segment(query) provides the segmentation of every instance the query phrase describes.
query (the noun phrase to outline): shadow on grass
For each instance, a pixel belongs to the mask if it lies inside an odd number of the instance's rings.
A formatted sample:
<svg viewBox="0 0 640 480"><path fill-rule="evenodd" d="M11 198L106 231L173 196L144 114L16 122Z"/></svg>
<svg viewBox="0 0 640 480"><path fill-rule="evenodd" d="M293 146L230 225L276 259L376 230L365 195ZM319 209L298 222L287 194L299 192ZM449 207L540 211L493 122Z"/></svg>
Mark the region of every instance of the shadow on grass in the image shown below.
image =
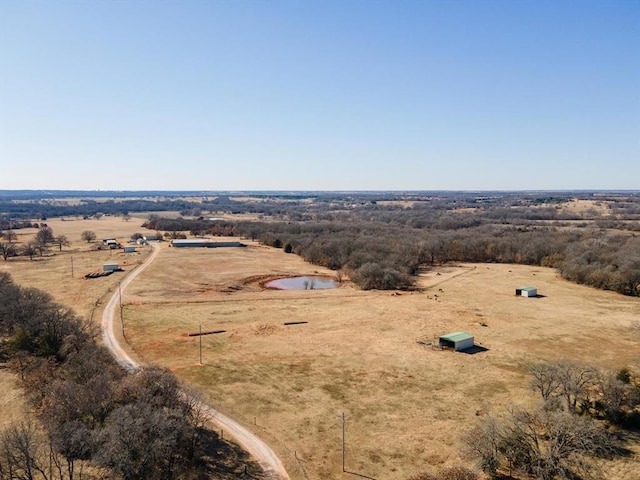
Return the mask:
<svg viewBox="0 0 640 480"><path fill-rule="evenodd" d="M627 445L636 445L640 444L640 430L634 429L622 429L617 432L619 440L619 444L615 446L613 453L614 456L623 457L630 457L636 453L628 447L627 449Z"/></svg>
<svg viewBox="0 0 640 480"><path fill-rule="evenodd" d="M489 349L485 347L478 345L473 345L475 346L462 350L460 350L460 353L470 354L471 355L488 351Z"/></svg>
<svg viewBox="0 0 640 480"><path fill-rule="evenodd" d="M468 355L475 355L476 353L480 353L485 352L490 349L486 348L488 347L484 347L481 345L475 345L472 347L466 348L463 350L457 350L461 353L465 353Z"/></svg>
<svg viewBox="0 0 640 480"><path fill-rule="evenodd" d="M270 477L264 473L260 465L251 459L250 455L233 442L222 439L216 431L209 429L201 429L200 433L202 445L205 454L203 459L204 465L203 466L201 479L212 479L228 480L241 478L250 479L266 479Z"/></svg>

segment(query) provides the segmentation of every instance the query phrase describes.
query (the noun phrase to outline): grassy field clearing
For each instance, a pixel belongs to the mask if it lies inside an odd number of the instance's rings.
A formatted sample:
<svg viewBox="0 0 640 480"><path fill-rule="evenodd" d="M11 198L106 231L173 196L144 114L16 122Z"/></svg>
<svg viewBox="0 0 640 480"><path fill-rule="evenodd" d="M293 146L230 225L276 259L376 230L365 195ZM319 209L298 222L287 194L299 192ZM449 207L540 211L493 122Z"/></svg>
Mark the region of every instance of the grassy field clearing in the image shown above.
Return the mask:
<svg viewBox="0 0 640 480"><path fill-rule="evenodd" d="M460 433L484 411L534 401L528 390L527 365L542 359L569 358L613 368L631 366L640 356L637 340L631 337L629 326L640 317L640 300L567 283L549 269L511 265L453 265L423 274L419 282L424 291L411 293L365 292L346 286L330 291L274 291L261 288L264 281L275 276L334 273L277 250L246 241L248 248L175 249L163 244L159 259L124 292L126 337L142 360L171 368L184 380L199 385L214 404L250 426L279 452L293 478L321 478L351 478L341 472L341 413L347 417L347 469L378 479L404 479L417 472L460 463ZM121 273L88 281L83 274L101 269L103 262L117 261L128 271L145 258L145 248L132 255L110 250L95 251L79 238L82 231L93 230L99 239L115 236L123 245L133 232L154 233L141 228L137 217L128 222L108 215L98 220L48 220L55 235L66 235L73 244L52 256L32 260L22 257L0 263L0 270L9 271L18 284L44 289L58 301L97 321L101 314L100 300L117 288ZM488 350L475 355L433 350L416 344L416 340L433 341L436 335L457 330L468 331ZM14 376L2 370L0 380L1 425L16 417L22 407ZM608 479L639 479L640 464L633 457L607 465ZM203 365L199 364L198 339L186 335L202 326L203 330L225 329L227 333L203 337ZM534 285L544 297L533 299L514 297L515 286ZM35 229L18 231L20 243L35 234ZM305 321L309 323L284 327L285 321Z"/></svg>
<svg viewBox="0 0 640 480"><path fill-rule="evenodd" d="M347 286L327 291L264 291L260 281L272 276L327 272L292 255L250 243L247 249L165 249L156 262L127 290L125 314L126 335L134 350L145 360L172 368L180 377L202 387L213 402L269 438L277 438L273 445L292 472L301 471L292 453L303 459L309 478L342 478L341 449L341 413L347 413L347 469L378 479L403 479L414 473L460 463L459 435L482 411L535 401L528 391L527 366L534 361L568 358L614 368L632 365L640 355L637 341L630 336L630 324L640 316L640 300L567 283L552 270L511 265L457 265L424 274L420 282L425 291L412 293L362 292ZM488 350L474 355L433 350L417 344L416 339L433 341L436 335L459 330L468 331ZM608 478L638 478L639 463L632 458L607 465ZM186 335L201 328L205 330L224 329L227 333L203 337L203 365L199 365L199 340ZM531 299L513 296L518 285L535 285L543 297ZM283 326L286 321L308 321L303 325Z"/></svg>

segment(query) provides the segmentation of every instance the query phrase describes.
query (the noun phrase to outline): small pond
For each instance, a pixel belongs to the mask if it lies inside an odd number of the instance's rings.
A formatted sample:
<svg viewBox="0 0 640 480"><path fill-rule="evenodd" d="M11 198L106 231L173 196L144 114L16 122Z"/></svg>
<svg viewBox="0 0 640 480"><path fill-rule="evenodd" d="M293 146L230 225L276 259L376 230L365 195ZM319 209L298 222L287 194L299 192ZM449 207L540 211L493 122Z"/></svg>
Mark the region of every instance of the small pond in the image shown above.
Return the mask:
<svg viewBox="0 0 640 480"><path fill-rule="evenodd" d="M338 282L334 279L329 277L307 276L300 276L296 277L283 278L270 281L264 285L268 288L287 290L304 290L327 289L335 288Z"/></svg>

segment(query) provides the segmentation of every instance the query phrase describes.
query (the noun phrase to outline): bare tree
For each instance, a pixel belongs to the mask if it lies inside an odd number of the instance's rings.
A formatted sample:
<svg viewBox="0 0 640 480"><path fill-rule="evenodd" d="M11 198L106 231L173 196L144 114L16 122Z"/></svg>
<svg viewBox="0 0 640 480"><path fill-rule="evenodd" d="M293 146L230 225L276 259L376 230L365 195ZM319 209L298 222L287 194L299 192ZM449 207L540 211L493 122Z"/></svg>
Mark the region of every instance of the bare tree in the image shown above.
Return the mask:
<svg viewBox="0 0 640 480"><path fill-rule="evenodd" d="M54 242L54 238L53 231L50 227L44 226L39 229L35 236L34 241L41 255L46 251L46 247Z"/></svg>
<svg viewBox="0 0 640 480"><path fill-rule="evenodd" d="M29 260L33 260L33 256L37 253L37 249L35 243L30 241L31 242L28 242L23 245L21 250L21 254L25 256L29 256Z"/></svg>
<svg viewBox="0 0 640 480"><path fill-rule="evenodd" d="M2 255L4 261L7 261L7 258L16 254L16 247L14 243L10 242L0 242L0 255Z"/></svg>
<svg viewBox="0 0 640 480"><path fill-rule="evenodd" d="M180 385L176 377L169 371L160 367L154 366L149 366L140 371L137 375L126 377L121 384L118 395L120 403L130 403L136 401L140 401L157 407L178 408L187 411L188 407L180 391Z"/></svg>
<svg viewBox="0 0 640 480"><path fill-rule="evenodd" d="M547 401L552 397L559 395L561 391L561 386L559 370L556 364L547 362L542 362L531 366L530 371L532 376L531 385L532 390L537 391L541 394L543 400Z"/></svg>
<svg viewBox="0 0 640 480"><path fill-rule="evenodd" d="M537 410L531 412L513 408L501 424L489 418L485 419L464 437L468 453L478 460L479 466L490 476L495 477L498 469L502 466L542 480L550 480L558 478L601 478L595 458L606 458L615 451L616 441L599 423L587 416L579 416L568 412Z"/></svg>
<svg viewBox="0 0 640 480"><path fill-rule="evenodd" d="M173 409L159 409L143 402L136 402L114 410L108 419L105 427L101 432L101 447L97 454L98 463L111 468L125 480L168 478L174 478L180 454L180 441L184 427L179 412Z"/></svg>
<svg viewBox="0 0 640 480"><path fill-rule="evenodd" d="M594 387L596 387L599 381L599 372L595 367L588 365L581 365L574 362L564 361L558 363L562 393L568 408L571 412L575 413L584 406L590 403Z"/></svg>
<svg viewBox="0 0 640 480"><path fill-rule="evenodd" d="M65 246L65 247L70 246L70 243L69 238L63 235L58 236L54 238L54 243L59 247L59 251L62 251L62 247Z"/></svg>
<svg viewBox="0 0 640 480"><path fill-rule="evenodd" d="M199 225L196 225L190 230L190 234L194 236L204 238L205 234L206 234L206 230L203 226Z"/></svg>
<svg viewBox="0 0 640 480"><path fill-rule="evenodd" d="M501 437L501 432L502 428L499 422L495 417L489 415L484 417L468 432L463 437L463 441L465 445L465 453L472 458L476 458L478 467L491 478L495 478L500 465Z"/></svg>
<svg viewBox="0 0 640 480"><path fill-rule="evenodd" d="M49 434L51 441L51 446L63 457L66 464L66 475L69 480L74 480L75 472L77 462L81 460L89 460L93 452L93 447L95 442L93 432L84 423L79 420L73 420L71 421L62 423L56 426L55 430L50 430ZM61 462L57 462L59 468L60 478L63 478Z"/></svg>
<svg viewBox="0 0 640 480"><path fill-rule="evenodd" d="M533 377L531 384L532 389L539 392L546 403L555 398L563 398L567 408L574 413L588 407L592 400L594 389L599 383L599 372L594 366L584 365L569 361L558 361L556 362L544 362L533 365L530 370Z"/></svg>
<svg viewBox="0 0 640 480"><path fill-rule="evenodd" d="M629 378L626 382L621 380L620 377L625 378L620 371L617 376L610 372L602 376L599 387L600 396L596 402L597 410L601 412L607 419L613 423L620 425L624 424L627 419L634 414L635 409L640 405L640 388L636 385L632 384Z"/></svg>
<svg viewBox="0 0 640 480"><path fill-rule="evenodd" d="M6 241L11 243L16 241L17 237L16 233L12 230L8 230L4 232L3 231L1 235L0 233L0 237L4 238Z"/></svg>
<svg viewBox="0 0 640 480"><path fill-rule="evenodd" d="M19 480L34 480L39 479L46 480L50 478L45 467L48 459L46 447L43 439L30 420L21 422L15 423L6 429L0 436L0 476L3 478Z"/></svg>
<svg viewBox="0 0 640 480"><path fill-rule="evenodd" d="M530 413L514 410L506 429L505 443L515 446L512 451L517 453L510 458L517 469L536 476L543 480L550 480L554 478L574 478L576 475L583 478L598 478L599 472L597 466L591 459L610 456L615 446L614 439L595 421L588 417L577 416L567 412L538 412Z"/></svg>
<svg viewBox="0 0 640 480"><path fill-rule="evenodd" d="M90 230L86 230L81 233L81 239L86 242L89 243L95 240L96 238L96 233Z"/></svg>

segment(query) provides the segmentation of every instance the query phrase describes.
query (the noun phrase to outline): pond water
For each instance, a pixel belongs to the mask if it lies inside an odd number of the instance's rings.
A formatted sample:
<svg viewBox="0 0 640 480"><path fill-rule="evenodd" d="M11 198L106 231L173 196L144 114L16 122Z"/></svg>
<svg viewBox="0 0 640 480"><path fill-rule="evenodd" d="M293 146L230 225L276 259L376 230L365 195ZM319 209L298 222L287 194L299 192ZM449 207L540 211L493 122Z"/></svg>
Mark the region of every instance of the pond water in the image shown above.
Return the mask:
<svg viewBox="0 0 640 480"><path fill-rule="evenodd" d="M266 288L271 288L285 290L303 290L326 289L336 288L337 284L336 280L330 277L306 276L301 276L297 277L292 277L273 280L265 284Z"/></svg>

